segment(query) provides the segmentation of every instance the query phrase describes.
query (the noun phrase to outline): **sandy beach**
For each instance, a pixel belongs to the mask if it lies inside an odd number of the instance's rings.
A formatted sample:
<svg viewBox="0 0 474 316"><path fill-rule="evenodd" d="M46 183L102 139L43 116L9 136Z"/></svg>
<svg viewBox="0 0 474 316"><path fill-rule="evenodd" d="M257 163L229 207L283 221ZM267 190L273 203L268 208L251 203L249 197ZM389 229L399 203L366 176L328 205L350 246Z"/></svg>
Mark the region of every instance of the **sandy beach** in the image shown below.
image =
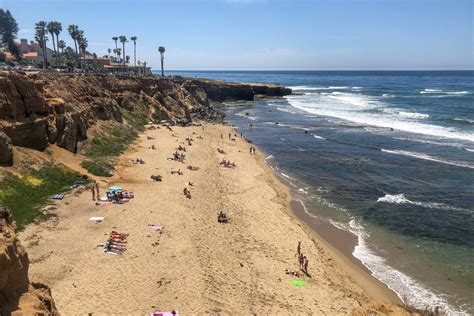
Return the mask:
<svg viewBox="0 0 474 316"><path fill-rule="evenodd" d="M19 236L27 249L30 260L30 275L33 280L50 285L59 312L64 315L94 314L145 315L155 310L167 311L176 310L182 315L199 314L233 314L237 315L260 314L347 314L361 305L373 302L399 303L396 295L320 237L294 215L290 207L291 198L287 189L274 175L265 162L263 153L249 154L249 143L237 136L232 141L227 134L235 132L228 126L207 124L193 127L173 127L173 133L165 128L146 131L120 159L114 178L97 178L102 194L109 185L119 185L135 194L135 198L125 204L96 205L89 191L76 191L55 204L57 216L46 222L28 226ZM127 249L123 255L105 254L98 245L104 243L112 230L129 233ZM296 277L285 274L285 269L298 270L298 263L295 256L298 241L302 242L302 251L309 260L309 276ZM185 164L168 159L180 144L186 147ZM78 164L73 155L62 155L63 163L73 167ZM222 210L228 214L229 224L217 223L217 213ZM237 168L225 168L218 164L223 158L235 162ZM164 226L163 234L148 229L149 224ZM306 286L292 286L291 280L305 280ZM155 182L149 179L151 175L162 175L163 182ZM99 224L88 219L93 216L105 217ZM186 186L191 192L192 198L188 199L182 194ZM134 158L142 158L146 164L132 164ZM188 136L194 139L191 147L183 142ZM182 170L184 175L171 175L170 170ZM189 165L200 167L196 172L185 168ZM222 148L226 153L220 154L216 148ZM153 143L157 149L149 149Z"/></svg>

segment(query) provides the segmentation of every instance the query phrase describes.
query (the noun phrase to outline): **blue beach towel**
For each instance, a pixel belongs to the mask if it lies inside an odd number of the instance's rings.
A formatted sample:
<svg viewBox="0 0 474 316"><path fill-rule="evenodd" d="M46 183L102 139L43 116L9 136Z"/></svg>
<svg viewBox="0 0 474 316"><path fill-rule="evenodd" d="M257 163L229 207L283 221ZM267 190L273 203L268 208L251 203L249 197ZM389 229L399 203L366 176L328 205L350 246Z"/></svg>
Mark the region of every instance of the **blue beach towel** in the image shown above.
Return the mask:
<svg viewBox="0 0 474 316"><path fill-rule="evenodd" d="M65 197L64 196L63 194L55 194L57 195L53 195L52 198L56 200L61 200Z"/></svg>

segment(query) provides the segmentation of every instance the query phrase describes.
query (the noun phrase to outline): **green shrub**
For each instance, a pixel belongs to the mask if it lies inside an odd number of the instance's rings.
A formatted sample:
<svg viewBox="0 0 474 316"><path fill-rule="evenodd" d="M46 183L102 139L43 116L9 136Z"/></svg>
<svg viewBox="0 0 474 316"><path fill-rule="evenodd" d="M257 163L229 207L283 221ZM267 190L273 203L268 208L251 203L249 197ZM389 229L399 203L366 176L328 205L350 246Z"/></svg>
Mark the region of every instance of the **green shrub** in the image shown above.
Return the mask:
<svg viewBox="0 0 474 316"><path fill-rule="evenodd" d="M0 205L8 207L12 213L16 221L18 230L22 230L25 226L38 218L47 218L39 209L52 195L63 193L69 190L76 180L81 179L79 174L62 165L54 164L46 164L38 170L28 170L22 178L12 174L7 174L5 178L0 182Z"/></svg>
<svg viewBox="0 0 474 316"><path fill-rule="evenodd" d="M92 139L90 146L85 155L88 158L80 164L91 173L98 176L111 177L114 167L116 157L125 152L128 147L138 136L137 132L132 126L121 125L123 126L118 126L112 129L110 133L102 137Z"/></svg>

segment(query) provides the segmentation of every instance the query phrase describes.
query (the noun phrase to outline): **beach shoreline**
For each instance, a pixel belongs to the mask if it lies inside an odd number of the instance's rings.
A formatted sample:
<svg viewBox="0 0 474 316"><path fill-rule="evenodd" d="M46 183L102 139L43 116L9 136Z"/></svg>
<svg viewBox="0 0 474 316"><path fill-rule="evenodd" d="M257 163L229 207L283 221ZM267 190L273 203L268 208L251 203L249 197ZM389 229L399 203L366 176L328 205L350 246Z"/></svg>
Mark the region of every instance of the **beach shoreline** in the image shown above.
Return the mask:
<svg viewBox="0 0 474 316"><path fill-rule="evenodd" d="M19 235L30 256L30 273L33 280L47 283L51 288L60 314L92 313L144 314L156 309L163 310L177 309L185 315L208 312L240 314L257 313L272 314L305 313L346 314L362 305L373 303L401 303L395 294L365 271L339 253L298 217L298 211L290 208L291 196L288 189L275 175L266 162L263 153L258 150L256 156L249 153L249 143L237 136L231 126L206 124L202 127L173 127L173 135L164 128L146 131L119 160L116 175L110 179L98 178L102 192L109 184L119 184L134 192L136 198L123 205L98 206L91 202L89 191L75 192L56 204L57 217L45 222L29 226ZM97 245L106 239L105 234L112 230L124 231L130 234L126 252L121 257L103 253ZM289 284L293 277L285 274L285 269L298 270L295 255L298 240L302 242L302 250L309 259L309 270L312 277L300 276L307 284L303 287L294 287ZM186 153L190 160L184 165L167 159L177 145L185 141L185 137L192 137L195 141ZM223 208L229 216L229 224L217 224L216 213ZM164 233L158 235L147 230L148 223L165 226ZM237 168L223 168L218 162L224 158L235 161ZM186 199L181 192L188 182L193 199ZM163 182L155 183L147 178L156 173L163 175ZM98 224L88 220L89 216L104 216L104 221ZM134 165L130 161L138 157L146 160L146 165ZM170 170L179 168L184 171L184 176L170 175ZM189 171L185 168L188 163L200 167L200 171ZM226 154L217 153L216 148L222 148ZM158 150L149 149L153 142Z"/></svg>

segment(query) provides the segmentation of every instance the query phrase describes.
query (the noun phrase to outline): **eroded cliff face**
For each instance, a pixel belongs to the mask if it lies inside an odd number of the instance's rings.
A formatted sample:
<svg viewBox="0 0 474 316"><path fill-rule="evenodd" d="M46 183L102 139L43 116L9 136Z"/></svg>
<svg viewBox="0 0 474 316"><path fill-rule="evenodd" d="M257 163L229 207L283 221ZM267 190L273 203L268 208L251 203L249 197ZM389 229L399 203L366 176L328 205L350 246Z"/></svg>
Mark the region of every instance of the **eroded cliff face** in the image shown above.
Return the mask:
<svg viewBox="0 0 474 316"><path fill-rule="evenodd" d="M254 100L258 95L279 96L291 93L290 89L274 85L240 84L200 79L174 78L137 78L106 75L77 74L2 72L0 78L0 165L12 165L12 145L42 150L53 143L72 152L77 153L78 143L87 139L87 130L101 120L112 120L123 123L122 111L127 110L155 120L170 119L188 122L197 119L222 122L224 116L217 103L229 100Z"/></svg>
<svg viewBox="0 0 474 316"><path fill-rule="evenodd" d="M15 229L10 212L6 208L0 207L0 315L58 315L50 290L46 285L35 283L30 283L28 276L29 261L25 249L20 243L15 233Z"/></svg>

